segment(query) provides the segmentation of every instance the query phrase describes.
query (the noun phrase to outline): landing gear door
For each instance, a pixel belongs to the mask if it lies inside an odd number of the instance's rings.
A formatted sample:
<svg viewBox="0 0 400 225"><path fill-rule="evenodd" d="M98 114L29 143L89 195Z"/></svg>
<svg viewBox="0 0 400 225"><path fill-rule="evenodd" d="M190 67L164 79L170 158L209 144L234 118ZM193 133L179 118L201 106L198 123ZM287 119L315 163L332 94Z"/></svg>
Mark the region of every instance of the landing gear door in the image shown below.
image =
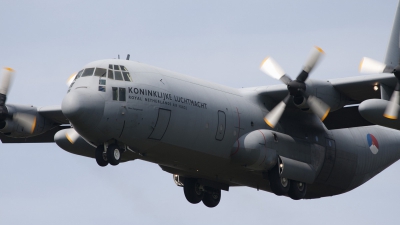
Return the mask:
<svg viewBox="0 0 400 225"><path fill-rule="evenodd" d="M226 116L224 112L222 111L218 111L218 124L217 128L216 137L215 135L216 140L222 141L224 137L226 125Z"/></svg>
<svg viewBox="0 0 400 225"><path fill-rule="evenodd" d="M162 139L168 127L171 115L171 110L165 109L160 108L158 113L158 117L156 123L152 132L149 137L149 139L160 140Z"/></svg>

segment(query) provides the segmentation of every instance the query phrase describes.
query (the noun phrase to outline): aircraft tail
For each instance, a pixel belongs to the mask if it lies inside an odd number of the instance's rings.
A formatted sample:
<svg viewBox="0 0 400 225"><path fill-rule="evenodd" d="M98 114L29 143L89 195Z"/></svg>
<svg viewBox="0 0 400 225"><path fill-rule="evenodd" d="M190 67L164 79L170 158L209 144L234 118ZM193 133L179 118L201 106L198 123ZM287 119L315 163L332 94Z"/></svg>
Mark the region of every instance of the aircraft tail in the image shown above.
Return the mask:
<svg viewBox="0 0 400 225"><path fill-rule="evenodd" d="M399 2L393 25L391 36L389 42L385 60L385 64L388 65L392 66L393 68L398 67L396 66L400 64L400 2Z"/></svg>

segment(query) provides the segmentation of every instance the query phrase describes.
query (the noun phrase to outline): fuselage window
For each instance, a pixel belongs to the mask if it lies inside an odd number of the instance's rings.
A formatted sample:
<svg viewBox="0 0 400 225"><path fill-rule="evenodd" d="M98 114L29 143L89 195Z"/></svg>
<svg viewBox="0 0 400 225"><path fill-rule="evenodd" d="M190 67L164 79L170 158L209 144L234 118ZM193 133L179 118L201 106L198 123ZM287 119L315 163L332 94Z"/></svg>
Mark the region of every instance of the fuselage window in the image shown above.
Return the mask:
<svg viewBox="0 0 400 225"><path fill-rule="evenodd" d="M129 73L130 72L123 72L123 76L125 81L130 81L131 83L132 79L131 81L131 77Z"/></svg>
<svg viewBox="0 0 400 225"><path fill-rule="evenodd" d="M106 87L104 86L99 86L99 91L104 92L106 92Z"/></svg>
<svg viewBox="0 0 400 225"><path fill-rule="evenodd" d="M106 85L106 80L102 79L99 80L99 85Z"/></svg>
<svg viewBox="0 0 400 225"><path fill-rule="evenodd" d="M83 77L88 76L92 76L94 71L94 68L86 68L83 73L82 76Z"/></svg>
<svg viewBox="0 0 400 225"><path fill-rule="evenodd" d="M76 75L74 80L78 79L82 74L83 70L79 71L77 75Z"/></svg>
<svg viewBox="0 0 400 225"><path fill-rule="evenodd" d="M132 82L132 78L126 67L122 65L115 65L109 64L108 77L109 79L113 79L123 81L125 80L126 81Z"/></svg>
<svg viewBox="0 0 400 225"><path fill-rule="evenodd" d="M108 70L108 78L110 79L114 79L113 71L112 70Z"/></svg>
<svg viewBox="0 0 400 225"><path fill-rule="evenodd" d="M112 87L112 90L113 100L117 101L118 99L118 88L116 87Z"/></svg>
<svg viewBox="0 0 400 225"><path fill-rule="evenodd" d="M123 80L121 71L115 71L115 80Z"/></svg>
<svg viewBox="0 0 400 225"><path fill-rule="evenodd" d="M96 76L103 77L106 75L107 70L103 68L96 68L94 75Z"/></svg>
<svg viewBox="0 0 400 225"><path fill-rule="evenodd" d="M126 89L124 88L119 88L119 101L126 101Z"/></svg>

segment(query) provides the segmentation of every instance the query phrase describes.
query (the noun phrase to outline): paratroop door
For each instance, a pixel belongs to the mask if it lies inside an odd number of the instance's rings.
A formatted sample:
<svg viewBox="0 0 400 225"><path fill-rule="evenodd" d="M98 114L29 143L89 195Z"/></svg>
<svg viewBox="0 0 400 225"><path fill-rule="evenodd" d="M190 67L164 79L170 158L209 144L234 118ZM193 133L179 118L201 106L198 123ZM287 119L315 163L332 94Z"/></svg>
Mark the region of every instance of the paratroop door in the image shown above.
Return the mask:
<svg viewBox="0 0 400 225"><path fill-rule="evenodd" d="M335 163L336 155L336 148L335 141L331 139L327 138L326 139L326 146L324 163L322 167L318 177L317 178L318 181L322 182L326 182L328 179L332 171L333 167Z"/></svg>
<svg viewBox="0 0 400 225"><path fill-rule="evenodd" d="M154 128L152 133L150 134L149 139L160 140L162 139L168 127L170 119L171 114L171 110L165 109L160 108L158 113L158 117Z"/></svg>
<svg viewBox="0 0 400 225"><path fill-rule="evenodd" d="M218 111L218 123L216 135L216 140L222 141L224 137L226 125L226 116L224 112L222 111Z"/></svg>

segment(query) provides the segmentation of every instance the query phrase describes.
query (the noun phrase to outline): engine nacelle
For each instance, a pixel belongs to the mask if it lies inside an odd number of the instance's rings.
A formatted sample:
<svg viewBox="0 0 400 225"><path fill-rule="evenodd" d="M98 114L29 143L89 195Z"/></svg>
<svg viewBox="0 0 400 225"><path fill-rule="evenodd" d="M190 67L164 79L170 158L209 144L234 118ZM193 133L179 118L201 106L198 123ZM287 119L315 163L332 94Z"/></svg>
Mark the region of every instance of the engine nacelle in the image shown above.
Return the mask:
<svg viewBox="0 0 400 225"><path fill-rule="evenodd" d="M316 177L316 172L314 168L309 164L295 160L280 156L278 160L279 166L279 172L281 177L303 182L308 183L313 183Z"/></svg>
<svg viewBox="0 0 400 225"><path fill-rule="evenodd" d="M358 109L362 117L371 123L391 128L395 129L400 130L400 121L399 119L395 120L389 119L384 117L383 115L385 110L389 103L389 101L381 99L369 99L364 101L359 105Z"/></svg>
<svg viewBox="0 0 400 225"><path fill-rule="evenodd" d="M231 156L232 163L238 164L246 167L253 170L268 170L274 166L277 162L277 154L275 150L271 148L271 146L267 143L274 142L274 137L270 130L257 130L244 135L237 140L234 145L232 149Z"/></svg>
<svg viewBox="0 0 400 225"><path fill-rule="evenodd" d="M45 118L39 114L37 108L32 106L12 105L7 105L7 109L10 115L14 115L18 113L24 114L36 118L35 122L32 130L27 130L21 125L21 121L16 117L6 119L5 121L0 123L0 132L8 136L16 138L24 138L36 136L42 134L47 131L53 128L55 125L53 122Z"/></svg>
<svg viewBox="0 0 400 225"><path fill-rule="evenodd" d="M59 147L68 152L71 153L79 155L93 158L95 155L95 147L91 145L82 138L73 128L68 128L70 129L64 129L57 132L54 137L54 140Z"/></svg>

